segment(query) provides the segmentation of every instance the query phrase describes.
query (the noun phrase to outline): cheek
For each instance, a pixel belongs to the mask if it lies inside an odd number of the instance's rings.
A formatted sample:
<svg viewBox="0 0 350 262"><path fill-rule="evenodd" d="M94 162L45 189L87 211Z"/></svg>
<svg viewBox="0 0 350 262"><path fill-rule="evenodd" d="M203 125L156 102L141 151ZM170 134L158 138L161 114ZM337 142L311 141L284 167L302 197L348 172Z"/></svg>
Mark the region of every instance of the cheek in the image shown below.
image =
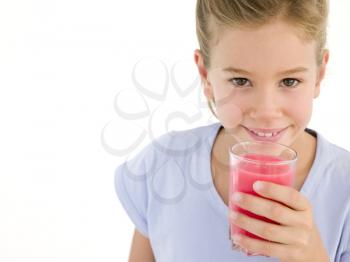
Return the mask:
<svg viewBox="0 0 350 262"><path fill-rule="evenodd" d="M216 106L216 111L218 118L223 126L227 129L234 128L242 122L245 115L249 114L250 109L254 106L254 101L250 93L241 93L239 90L234 93L233 89L214 89L214 94ZM280 109L283 113L283 118L287 119L300 128L304 129L308 124L312 116L313 102L313 92L309 91L305 93L305 89L301 89L299 92L291 93L279 93L276 100L277 102L276 107Z"/></svg>
<svg viewBox="0 0 350 262"><path fill-rule="evenodd" d="M312 115L313 105L313 94L309 93L310 94L300 93L302 94L297 94L294 96L285 101L285 110L284 114L288 117L289 117L292 122L296 125L304 129L308 124L310 120Z"/></svg>
<svg viewBox="0 0 350 262"><path fill-rule="evenodd" d="M218 118L223 126L227 129L232 129L236 127L241 121L242 123L243 115L241 108L238 105L233 102L228 102L226 103L222 103L216 106L216 110Z"/></svg>
<svg viewBox="0 0 350 262"><path fill-rule="evenodd" d="M227 129L232 129L236 127L242 121L243 117L243 113L241 105L239 102L240 100L237 94L233 89L224 88L219 90L218 89L214 90L215 104L217 116L223 126Z"/></svg>

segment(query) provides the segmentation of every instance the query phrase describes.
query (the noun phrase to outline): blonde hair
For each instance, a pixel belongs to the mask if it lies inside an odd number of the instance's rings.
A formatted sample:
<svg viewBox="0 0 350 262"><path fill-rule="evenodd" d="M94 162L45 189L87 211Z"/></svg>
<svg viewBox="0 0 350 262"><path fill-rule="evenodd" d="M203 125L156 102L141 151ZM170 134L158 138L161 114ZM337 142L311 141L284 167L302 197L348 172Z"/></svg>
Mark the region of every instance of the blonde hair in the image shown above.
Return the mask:
<svg viewBox="0 0 350 262"><path fill-rule="evenodd" d="M239 27L245 27L252 28L261 26L277 18L281 18L282 20L294 25L301 38L306 41L315 40L317 44L316 53L317 64L321 65L326 42L327 28L327 22L329 9L328 0L197 0L196 11L196 31L201 54L202 54L205 67L210 69L210 49L216 42L218 37L216 33L222 28ZM212 101L208 101L209 109L214 113L211 105Z"/></svg>

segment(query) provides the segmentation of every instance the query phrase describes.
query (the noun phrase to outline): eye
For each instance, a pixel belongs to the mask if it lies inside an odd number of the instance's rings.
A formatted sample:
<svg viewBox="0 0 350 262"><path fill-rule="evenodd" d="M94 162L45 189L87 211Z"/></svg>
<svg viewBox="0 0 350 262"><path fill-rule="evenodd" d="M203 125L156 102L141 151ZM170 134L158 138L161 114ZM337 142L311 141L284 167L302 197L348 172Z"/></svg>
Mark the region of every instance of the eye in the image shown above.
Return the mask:
<svg viewBox="0 0 350 262"><path fill-rule="evenodd" d="M244 78L233 78L228 81L230 82L236 87L243 87L247 85L247 83L250 83L248 79Z"/></svg>
<svg viewBox="0 0 350 262"><path fill-rule="evenodd" d="M285 78L287 79L283 79L282 82L285 87L290 88L295 88L301 81L297 79L291 78Z"/></svg>

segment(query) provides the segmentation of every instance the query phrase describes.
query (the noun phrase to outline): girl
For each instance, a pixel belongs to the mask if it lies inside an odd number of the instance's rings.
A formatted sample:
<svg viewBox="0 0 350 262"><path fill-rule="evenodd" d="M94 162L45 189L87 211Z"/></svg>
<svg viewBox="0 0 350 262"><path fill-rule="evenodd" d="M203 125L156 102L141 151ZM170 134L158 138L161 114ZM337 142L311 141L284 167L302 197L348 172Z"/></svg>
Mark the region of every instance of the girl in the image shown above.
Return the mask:
<svg viewBox="0 0 350 262"><path fill-rule="evenodd" d="M136 157L117 168L115 176L116 190L120 200L136 227L133 239L129 261L244 261L271 261L298 262L325 261L350 262L350 153L330 143L318 132L307 128L311 116L313 99L319 96L321 82L324 77L329 55L325 47L328 4L325 0L198 0L196 9L197 33L200 49L195 51L194 57L210 107L218 119L218 123L185 131L169 133L155 140ZM242 140L266 140L273 139L294 149L298 155L294 188L266 182L254 183L254 189L262 198L242 193L235 196L228 196L228 147ZM264 216L279 224L272 224L251 218L240 213L234 214L228 210L229 197L233 199L238 206L258 215ZM241 235L228 236L229 222L267 240L260 240ZM231 240L240 247L263 256L250 257L231 248Z"/></svg>

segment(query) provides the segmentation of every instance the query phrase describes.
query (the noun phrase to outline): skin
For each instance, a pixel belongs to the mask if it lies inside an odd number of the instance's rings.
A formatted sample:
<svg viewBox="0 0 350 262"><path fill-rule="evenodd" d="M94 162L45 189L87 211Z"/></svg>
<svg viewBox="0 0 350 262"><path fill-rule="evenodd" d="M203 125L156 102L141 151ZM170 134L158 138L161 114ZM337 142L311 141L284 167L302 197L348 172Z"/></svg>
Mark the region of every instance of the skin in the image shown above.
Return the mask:
<svg viewBox="0 0 350 262"><path fill-rule="evenodd" d="M135 228L134 233L132 240L130 252L128 261L131 262L137 262L141 261L146 262L152 262L156 261L153 252L149 239L141 234L137 229L136 230Z"/></svg>
<svg viewBox="0 0 350 262"><path fill-rule="evenodd" d="M215 144L216 159L223 164L227 163L227 151L224 145L231 144L241 140L248 140L252 139L244 127L255 128L287 128L284 134L278 142L289 146L298 152L298 162L296 174L296 184L294 188L288 187L266 182L261 184L262 188L255 191L261 196L270 198L266 199L241 193L237 205L253 213L264 216L281 224L276 225L251 218L239 213L229 213L229 219L238 226L269 241L256 240L245 236L232 236L236 244L254 253L258 253L268 256L277 258L284 262L329 261L327 253L313 218L312 208L307 198L299 192L313 162L315 153L316 139L304 131L311 118L313 100L319 95L321 82L324 77L329 55L326 49L323 55L322 64L318 65L316 61L316 41L303 41L293 26L279 19L255 29L241 28L228 28L221 30L218 34L218 42L211 47L210 68L204 66L203 58L199 50L195 50L194 58L203 83L204 93L208 99L215 99L217 116L229 135L220 133L216 139ZM250 73L236 72L223 72L222 68L230 67L243 69ZM308 69L302 72L282 74L279 72L301 67ZM222 183L217 188L227 188L227 180L221 178Z"/></svg>

